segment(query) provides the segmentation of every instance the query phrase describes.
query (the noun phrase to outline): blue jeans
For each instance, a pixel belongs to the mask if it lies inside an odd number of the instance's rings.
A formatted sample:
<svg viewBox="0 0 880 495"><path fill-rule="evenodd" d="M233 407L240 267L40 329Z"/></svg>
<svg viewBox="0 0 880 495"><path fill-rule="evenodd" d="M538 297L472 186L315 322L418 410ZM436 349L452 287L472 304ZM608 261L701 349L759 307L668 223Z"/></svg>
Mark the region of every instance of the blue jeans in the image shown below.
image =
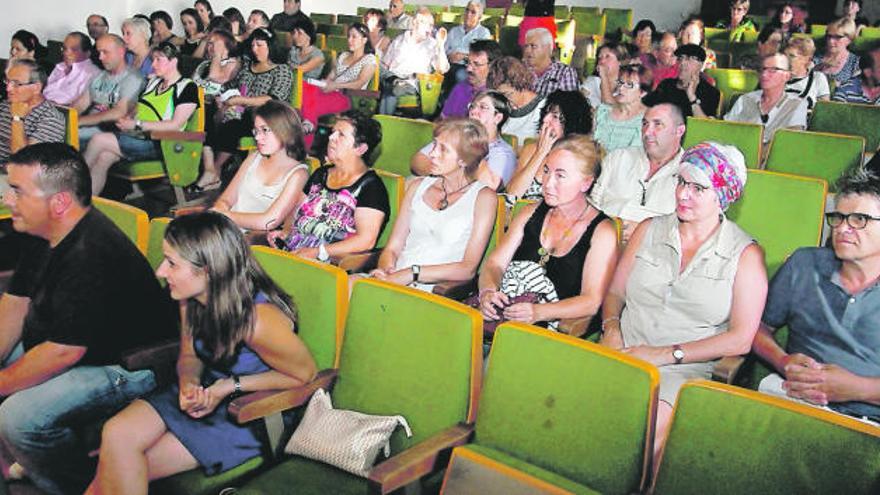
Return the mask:
<svg viewBox="0 0 880 495"><path fill-rule="evenodd" d="M98 427L107 419L135 399L154 389L156 385L153 372L149 370L128 371L118 366L77 366L43 383L12 394L0 406L0 435L18 462L26 469L28 475L37 487L50 494L82 493L94 475L96 459L86 456L97 445L88 445L82 433L90 428ZM16 358L15 350L5 364Z"/></svg>

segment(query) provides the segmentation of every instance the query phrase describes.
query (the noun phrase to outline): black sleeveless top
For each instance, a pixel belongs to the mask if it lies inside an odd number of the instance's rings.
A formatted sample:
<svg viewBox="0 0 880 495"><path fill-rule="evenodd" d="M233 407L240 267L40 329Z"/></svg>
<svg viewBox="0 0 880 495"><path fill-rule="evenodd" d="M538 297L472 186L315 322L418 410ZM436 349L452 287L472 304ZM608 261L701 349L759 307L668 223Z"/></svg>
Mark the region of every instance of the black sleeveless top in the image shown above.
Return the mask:
<svg viewBox="0 0 880 495"><path fill-rule="evenodd" d="M548 278L552 281L560 300L579 295L581 290L583 268L586 256L589 250L593 233L598 225L608 217L600 211L589 225L573 248L564 257L551 256L545 266ZM537 263L540 257L537 250L541 247L540 240L541 232L545 218L550 208L542 200L537 207L525 225L522 241L511 260L516 261L532 261Z"/></svg>
<svg viewBox="0 0 880 495"><path fill-rule="evenodd" d="M555 0L527 0L525 6L524 15L530 17L553 17L554 15Z"/></svg>

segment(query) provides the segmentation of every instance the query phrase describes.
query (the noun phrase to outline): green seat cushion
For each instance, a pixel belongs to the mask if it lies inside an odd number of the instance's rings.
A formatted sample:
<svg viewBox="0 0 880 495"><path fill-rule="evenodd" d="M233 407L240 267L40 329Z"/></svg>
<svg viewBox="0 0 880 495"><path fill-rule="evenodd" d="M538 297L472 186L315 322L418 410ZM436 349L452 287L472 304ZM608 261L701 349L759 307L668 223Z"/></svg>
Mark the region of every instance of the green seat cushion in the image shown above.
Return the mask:
<svg viewBox="0 0 880 495"><path fill-rule="evenodd" d="M816 131L863 136L866 140L866 151L872 153L876 151L880 145L880 106L855 104L826 101L817 101L808 128L812 131Z"/></svg>
<svg viewBox="0 0 880 495"><path fill-rule="evenodd" d="M831 186L847 171L861 166L865 140L860 136L855 136L780 129L774 135L766 166L767 170L812 177L823 179Z"/></svg>
<svg viewBox="0 0 880 495"><path fill-rule="evenodd" d="M124 177L130 180L140 180L153 178L166 175L162 160L153 160L151 161L123 162L113 166L112 175Z"/></svg>
<svg viewBox="0 0 880 495"><path fill-rule="evenodd" d="M407 178L410 174L410 161L413 155L433 139L433 123L426 121L383 115L377 115L373 118L380 123L382 130L382 143L380 147L374 164L375 168L385 170Z"/></svg>
<svg viewBox="0 0 880 495"><path fill-rule="evenodd" d="M761 161L762 132L763 126L759 124L744 123L702 118L688 117L687 122L687 130L682 147L686 149L701 142L711 141L735 146L743 153L747 168L758 168Z"/></svg>
<svg viewBox="0 0 880 495"><path fill-rule="evenodd" d="M880 494L880 440L877 428L865 427L865 432L841 426L823 418L820 411L767 398L758 393L704 382L695 382L684 386L679 393L675 414L657 479L656 494L807 494Z"/></svg>
<svg viewBox="0 0 880 495"><path fill-rule="evenodd" d="M206 476L201 469L192 470L152 482L150 486L151 493L162 494L197 495L214 495L218 493L224 488L237 485L256 473L264 466L265 462L262 457L257 457L243 464L225 472L212 476Z"/></svg>
<svg viewBox="0 0 880 495"><path fill-rule="evenodd" d="M601 493L590 488L579 484L557 474L534 465L495 449L483 446L471 444L462 448L475 452L507 466L527 474L558 487L576 494L592 495Z"/></svg>
<svg viewBox="0 0 880 495"><path fill-rule="evenodd" d="M368 485L367 480L320 462L296 456L291 458L285 459L282 463L270 470L257 476L236 492L240 495L255 494L263 495L272 494L293 493L300 495L368 495Z"/></svg>

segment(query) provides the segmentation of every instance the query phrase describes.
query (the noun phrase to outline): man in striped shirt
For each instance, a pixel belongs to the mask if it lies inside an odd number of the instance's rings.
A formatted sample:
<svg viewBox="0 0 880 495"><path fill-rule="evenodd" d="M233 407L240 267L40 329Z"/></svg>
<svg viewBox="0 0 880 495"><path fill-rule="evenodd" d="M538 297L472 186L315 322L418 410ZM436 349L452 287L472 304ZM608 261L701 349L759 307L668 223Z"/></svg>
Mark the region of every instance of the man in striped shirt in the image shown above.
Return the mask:
<svg viewBox="0 0 880 495"><path fill-rule="evenodd" d="M5 163L11 154L28 145L40 142L63 142L65 138L65 119L62 113L50 102L43 97L42 92L47 80L47 74L33 60L18 60L11 63L7 71L7 86L8 100L0 103L0 163Z"/></svg>
<svg viewBox="0 0 880 495"><path fill-rule="evenodd" d="M878 48L861 57L859 64L861 70L861 74L851 79L837 88L832 98L835 101L866 104L873 105L880 105L880 48Z"/></svg>

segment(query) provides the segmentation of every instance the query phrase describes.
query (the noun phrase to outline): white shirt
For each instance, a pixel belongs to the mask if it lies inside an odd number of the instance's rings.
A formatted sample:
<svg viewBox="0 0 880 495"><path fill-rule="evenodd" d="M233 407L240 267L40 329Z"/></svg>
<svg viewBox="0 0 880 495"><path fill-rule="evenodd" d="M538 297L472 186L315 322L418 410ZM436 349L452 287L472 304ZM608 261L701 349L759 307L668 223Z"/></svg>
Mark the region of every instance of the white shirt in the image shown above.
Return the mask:
<svg viewBox="0 0 880 495"><path fill-rule="evenodd" d="M449 70L449 64L445 52L438 49L438 43L436 39L428 37L419 42L416 41L411 31L406 31L392 41L382 58L382 66L388 71L401 78L409 78L418 73L432 73L432 68L444 73Z"/></svg>
<svg viewBox="0 0 880 495"><path fill-rule="evenodd" d="M782 128L792 128L807 129L807 101L789 93L783 93L783 98L769 111L766 124L762 120L762 113L760 107L761 89L745 94L738 98L731 110L724 116L724 120L740 122L764 124L763 141L766 144L770 142L776 130Z"/></svg>
<svg viewBox="0 0 880 495"><path fill-rule="evenodd" d="M681 149L669 162L664 165L649 179L645 180L650 170L650 162L643 147L631 147L616 150L608 154L602 162L600 174L593 187L590 199L596 207L609 216L620 217L622 220L640 222L644 219L674 213L676 206L675 191L680 160L683 153Z"/></svg>

